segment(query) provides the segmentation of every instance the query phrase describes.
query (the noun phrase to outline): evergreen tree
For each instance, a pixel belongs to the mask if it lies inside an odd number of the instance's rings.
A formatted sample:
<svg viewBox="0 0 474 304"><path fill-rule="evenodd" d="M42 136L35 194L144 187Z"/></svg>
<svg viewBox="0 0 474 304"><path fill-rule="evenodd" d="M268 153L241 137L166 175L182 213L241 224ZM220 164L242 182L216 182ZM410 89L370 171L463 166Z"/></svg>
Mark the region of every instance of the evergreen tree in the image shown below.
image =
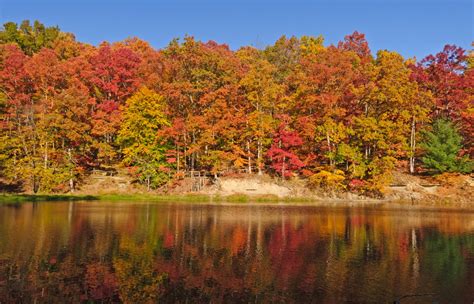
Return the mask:
<svg viewBox="0 0 474 304"><path fill-rule="evenodd" d="M472 163L468 156L459 157L459 153L462 148L462 139L453 123L445 119L437 119L432 126L432 131L426 131L424 134L424 141L421 145L425 151L425 155L422 159L425 168L435 173L452 172L460 172L467 173L472 171Z"/></svg>

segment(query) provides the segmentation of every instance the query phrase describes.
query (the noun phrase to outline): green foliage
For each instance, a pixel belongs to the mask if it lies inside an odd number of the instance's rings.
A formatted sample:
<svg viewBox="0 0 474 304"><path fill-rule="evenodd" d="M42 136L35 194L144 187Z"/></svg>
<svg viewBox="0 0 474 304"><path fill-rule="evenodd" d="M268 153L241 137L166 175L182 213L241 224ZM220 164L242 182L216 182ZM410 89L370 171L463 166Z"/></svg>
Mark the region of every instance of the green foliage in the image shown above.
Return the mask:
<svg viewBox="0 0 474 304"><path fill-rule="evenodd" d="M472 171L473 163L467 155L460 157L459 155L462 148L462 138L453 123L445 119L437 119L432 125L431 131L424 131L424 140L421 145L425 152L425 154L422 159L424 167L430 171L437 174L447 172L455 172L468 173Z"/></svg>
<svg viewBox="0 0 474 304"><path fill-rule="evenodd" d="M0 43L16 43L26 54L31 55L37 52L44 47L50 47L55 40L59 37L61 33L59 27L47 27L38 21L34 22L33 27L28 20L24 20L19 26L13 22L8 22L3 25L3 28L0 32Z"/></svg>
<svg viewBox="0 0 474 304"><path fill-rule="evenodd" d="M244 203L248 202L250 198L249 197L248 195L242 194L233 194L226 196L225 199L227 202Z"/></svg>
<svg viewBox="0 0 474 304"><path fill-rule="evenodd" d="M336 158L337 163L346 163L346 169L347 173L349 173L352 178L363 178L365 175L367 170L367 166L365 161L361 152L358 148L345 143L341 143L338 147L337 154L337 160Z"/></svg>
<svg viewBox="0 0 474 304"><path fill-rule="evenodd" d="M423 260L422 266L433 270L433 275L439 280L446 282L443 292L447 293L451 291L452 286L451 282L460 277L464 277L469 267L463 255L460 251L464 251L472 253L474 249L472 238L466 235L445 235L436 233L432 233L427 236L423 243L424 249L432 258L431 259Z"/></svg>
<svg viewBox="0 0 474 304"><path fill-rule="evenodd" d="M164 113L164 102L163 97L148 88L144 87L127 100L124 109L123 120L117 141L122 146L123 162L127 165L138 168L138 176L139 180L147 184L150 189L161 185L168 180L168 172L169 168L165 158L166 146L161 143L157 135L159 130L169 125L169 123Z"/></svg>
<svg viewBox="0 0 474 304"><path fill-rule="evenodd" d="M0 203L4 203L8 204L11 203L34 202L39 202L62 201L80 201L93 200L97 200L100 198L96 196L86 195L71 195L67 194L63 195L56 194L52 195L24 195L26 194L18 195L2 194L0 197Z"/></svg>

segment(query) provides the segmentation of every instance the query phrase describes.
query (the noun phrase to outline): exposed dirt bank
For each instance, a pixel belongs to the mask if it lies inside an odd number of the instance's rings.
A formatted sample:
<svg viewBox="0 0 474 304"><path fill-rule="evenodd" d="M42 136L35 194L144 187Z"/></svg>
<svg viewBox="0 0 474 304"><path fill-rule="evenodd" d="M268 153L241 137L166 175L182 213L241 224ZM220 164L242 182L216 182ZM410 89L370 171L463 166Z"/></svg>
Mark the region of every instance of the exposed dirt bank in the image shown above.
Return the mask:
<svg viewBox="0 0 474 304"><path fill-rule="evenodd" d="M89 176L82 185L72 196L65 196L65 198L79 199L86 196L90 199L111 200L193 201L236 202L265 202L308 203L319 202L336 203L349 202L357 204L381 204L389 203L393 206L415 206L433 208L443 208L448 207L474 209L474 180L471 176L449 174L436 177L423 177L410 175L395 171L391 185L384 189L385 194L384 198L373 198L349 192L329 193L325 191L310 191L304 179L280 180L269 176L245 175L230 177L222 177L217 180L206 178L199 180L188 178L181 179L159 190L148 192L146 188L136 183L124 172L119 171L117 175L110 175L103 172L97 172ZM3 196L0 201L24 201L34 198L33 200L59 200L62 195L24 196Z"/></svg>
<svg viewBox="0 0 474 304"><path fill-rule="evenodd" d="M437 177L425 177L415 176L395 171L392 183L384 189L384 198L375 198L349 192L343 192L311 191L307 186L305 180L299 179L288 180L284 181L266 176L251 175L251 176L224 177L213 183L209 181L196 193L207 195L223 197L232 196L235 200L248 201L291 201L295 202L302 201L319 201L340 203L341 202L368 203L392 203L401 206L416 206L434 208L454 207L459 208L474 208L474 180L471 176L450 174ZM176 194L188 192L194 183L190 180L185 179L176 183L176 185L167 189L166 193Z"/></svg>

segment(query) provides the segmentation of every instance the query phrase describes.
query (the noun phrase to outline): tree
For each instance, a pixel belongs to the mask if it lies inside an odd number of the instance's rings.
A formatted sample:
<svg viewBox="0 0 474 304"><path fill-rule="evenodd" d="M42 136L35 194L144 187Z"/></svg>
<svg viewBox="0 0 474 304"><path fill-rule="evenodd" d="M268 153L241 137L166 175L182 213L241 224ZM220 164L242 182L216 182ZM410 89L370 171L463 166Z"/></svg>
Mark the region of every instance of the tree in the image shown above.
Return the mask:
<svg viewBox="0 0 474 304"><path fill-rule="evenodd" d="M474 125L473 104L473 94L474 74L472 64L472 52L469 54L463 49L454 45L446 45L441 52L426 57L411 68L414 70L413 77L418 83L421 88L431 95L434 100L433 105L434 109L429 114L432 119L441 118L447 118L458 126L460 132L464 138L464 148L473 158L474 154L474 146L472 140L472 126Z"/></svg>
<svg viewBox="0 0 474 304"><path fill-rule="evenodd" d="M365 35L355 30L353 33L344 37L344 41L338 43L338 48L342 49L346 51L351 51L356 53L360 59L365 62L369 62L372 58L371 57L371 52L368 44L365 38Z"/></svg>
<svg viewBox="0 0 474 304"><path fill-rule="evenodd" d="M299 136L297 132L288 129L289 119L288 115L280 115L281 122L277 131L273 139L273 143L267 154L271 161L272 167L275 171L279 173L283 178L292 176L293 172L302 168L304 164L295 153L294 148L303 144L302 140Z"/></svg>
<svg viewBox="0 0 474 304"><path fill-rule="evenodd" d="M88 70L84 71L83 76L89 86L93 96L97 100L92 117L93 123L92 133L96 140L95 147L97 151L97 158L102 163L110 164L115 160L117 148L113 146L119 128L121 123L121 114L120 110L126 99L132 95L137 89L139 85L137 72L140 61L139 56L131 50L120 46L115 48L107 44L103 44L88 58L90 66Z"/></svg>
<svg viewBox="0 0 474 304"><path fill-rule="evenodd" d="M167 178L169 169L165 154L167 147L161 143L157 135L160 130L170 124L164 113L165 111L165 105L163 97L150 89L144 87L127 100L123 110L123 120L117 141L122 147L122 152L124 156L123 161L126 165L137 167L140 180L146 183L148 189L159 186L165 182Z"/></svg>
<svg viewBox="0 0 474 304"><path fill-rule="evenodd" d="M436 109L434 113L436 118L447 117L451 120L457 122L459 119L461 112L466 106L467 93L466 88L465 73L467 66L467 57L464 49L453 45L446 45L441 52L434 55L430 55L423 59L417 66L424 71L420 73L417 78L421 85L432 92L435 101Z"/></svg>
<svg viewBox="0 0 474 304"><path fill-rule="evenodd" d="M297 37L293 36L290 39L283 35L276 41L274 45L269 46L264 50L264 54L268 61L276 67L277 71L275 75L275 80L279 83L284 82L288 76L296 67L300 57L301 50L300 45L300 41Z"/></svg>
<svg viewBox="0 0 474 304"><path fill-rule="evenodd" d="M440 118L433 123L431 131L425 131L424 136L425 138L421 145L425 152L422 162L427 169L434 173L457 172L468 173L472 171L473 162L466 156L460 157L459 154L462 148L462 138L459 134L457 129L450 120Z"/></svg>
<svg viewBox="0 0 474 304"><path fill-rule="evenodd" d="M233 170L264 173L266 164L278 175L287 177L296 172L306 177L327 179L327 172L343 171L344 178L357 180L353 184L364 185L365 192L381 193L394 168L409 163L409 172L414 173L422 152L420 142L423 128L436 118L446 118L460 130L453 143L462 147L455 155L443 156L445 170L467 171L467 156L474 156L474 66L473 53L448 44L443 50L420 61L404 58L395 52L379 51L374 58L363 33L355 32L336 45L324 46L323 36L282 37L266 48L243 47L234 52L225 44L198 41L191 37L173 40L165 49L157 50L143 40L133 38L111 44L105 42L98 46L77 42L73 35L39 23L6 23L0 31L0 162L2 180L25 186L25 191L68 191L93 167L128 165L139 180L151 188L162 185L176 169L176 176L184 176L183 172L197 170L216 175Z"/></svg>
<svg viewBox="0 0 474 304"><path fill-rule="evenodd" d="M347 140L350 122L347 116L356 114L352 91L356 74L355 68L360 60L355 54L331 46L327 48L319 47L316 51L304 54L299 63L299 69L289 77L289 87L296 88L289 92L291 103L289 111L298 118L296 128L306 143L303 148L307 157L311 158L317 155L324 162L334 165L339 144Z"/></svg>
<svg viewBox="0 0 474 304"><path fill-rule="evenodd" d="M227 45L221 45L213 41L205 42L196 41L191 37L185 37L183 44L174 39L167 48L163 50L164 58L167 63L166 78L162 91L169 105L168 109L171 117L180 119L184 122L182 146L177 149L183 151L185 170L208 169L217 168L213 164L216 159L216 150L229 152L228 149L231 143L236 140L233 129L239 128L238 124L241 116L242 100L238 94L237 87L240 78L241 66L239 60Z"/></svg>
<svg viewBox="0 0 474 304"><path fill-rule="evenodd" d="M256 155L256 162L258 174L262 174L264 150L270 145L271 139L266 135L274 130L274 120L273 115L283 94L283 86L276 83L274 77L276 71L275 67L264 58L262 52L252 48L244 48L238 51L238 55L241 59L247 65L248 69L240 82L241 87L245 92L245 97L248 102L246 112L246 135L248 159L247 162L249 174L252 172L251 159L251 155ZM251 152L254 142L256 145L256 153Z"/></svg>
<svg viewBox="0 0 474 304"><path fill-rule="evenodd" d="M359 120L372 120L378 125L373 130L375 136L383 134L379 139L377 145L366 143L364 147L366 158L370 157L378 149L379 157L389 155L400 158L406 155L409 159L409 173L415 173L415 159L417 136L418 131L423 123L427 122L432 103L431 96L419 88L417 84L411 77L412 72L402 56L394 52L378 51L373 77L374 85L367 97L365 116ZM368 134L362 134L366 139ZM381 156L380 151L386 154Z"/></svg>
<svg viewBox="0 0 474 304"><path fill-rule="evenodd" d="M59 166L65 177L68 178L69 190L74 192L77 177L87 169L88 165L86 159L90 156L88 152L92 142L92 138L90 134L91 124L89 120L91 109L91 98L89 97L87 88L76 79L72 79L68 88L63 90L59 93L52 96L52 105L47 114L41 122L42 127L50 136L52 141L49 148L49 153L56 157L54 159Z"/></svg>
<svg viewBox="0 0 474 304"><path fill-rule="evenodd" d="M3 25L3 28L0 32L0 44L15 43L28 55L38 52L42 47L52 47L54 41L60 37L62 33L60 31L59 27L47 27L38 21L34 22L32 27L29 20L24 20L19 27L15 22L8 22Z"/></svg>

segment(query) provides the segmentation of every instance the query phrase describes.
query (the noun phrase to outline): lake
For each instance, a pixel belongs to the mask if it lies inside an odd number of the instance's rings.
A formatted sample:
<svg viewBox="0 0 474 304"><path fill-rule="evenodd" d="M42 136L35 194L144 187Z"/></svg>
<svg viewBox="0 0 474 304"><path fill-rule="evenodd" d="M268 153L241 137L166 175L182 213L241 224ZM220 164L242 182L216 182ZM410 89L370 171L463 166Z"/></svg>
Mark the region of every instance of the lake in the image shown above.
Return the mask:
<svg viewBox="0 0 474 304"><path fill-rule="evenodd" d="M123 202L55 202L0 205L0 303L124 302L129 303L163 302L168 303L287 303L300 302L323 303L391 303L405 296L399 303L472 303L474 299L474 212L430 211L376 207L293 206L277 205L217 205L207 204Z"/></svg>

